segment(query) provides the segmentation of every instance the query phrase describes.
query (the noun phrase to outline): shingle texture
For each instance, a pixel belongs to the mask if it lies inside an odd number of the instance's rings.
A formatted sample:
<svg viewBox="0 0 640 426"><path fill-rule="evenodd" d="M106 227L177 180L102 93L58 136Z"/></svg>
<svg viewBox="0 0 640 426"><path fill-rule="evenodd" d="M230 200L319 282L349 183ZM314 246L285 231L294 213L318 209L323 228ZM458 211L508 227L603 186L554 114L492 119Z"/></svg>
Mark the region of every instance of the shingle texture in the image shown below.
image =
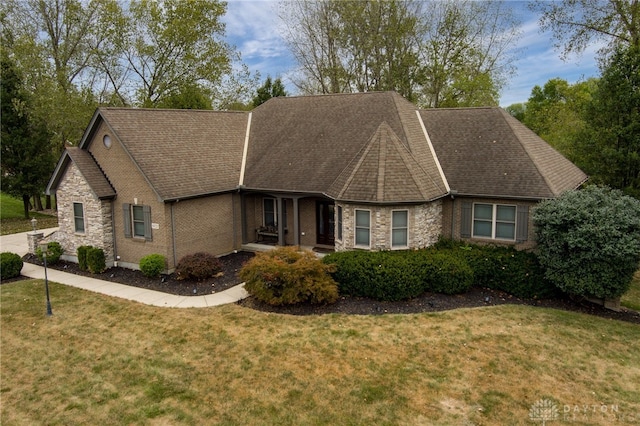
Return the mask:
<svg viewBox="0 0 640 426"><path fill-rule="evenodd" d="M552 198L567 190L577 187L587 179L584 173L523 125L500 108L476 108L420 110L394 92L363 93L274 98L249 113L182 110L103 108L98 110L78 149L70 149L66 153L78 166L94 190L103 197L115 195L107 178L86 148L95 140L93 130L106 123L160 199L165 201L200 196L234 190L240 185L247 189L326 195L336 200L379 203L422 202L436 199L449 194L449 189L465 195L537 199ZM49 186L55 187L65 169L62 161ZM249 125L245 173L241 176L243 155Z"/></svg>
<svg viewBox="0 0 640 426"><path fill-rule="evenodd" d="M552 198L567 190L576 188L588 178L583 172L531 131L503 110L497 107L491 108L438 109L422 110L421 114L426 128L451 189L461 194L515 197L537 199Z"/></svg>
<svg viewBox="0 0 640 426"><path fill-rule="evenodd" d="M245 187L256 189L274 189L301 192L324 193L334 197L357 201L401 201L433 199L446 194L446 187L432 157L421 158L424 148L428 149L424 135L415 129L420 129L415 107L393 92L345 94L272 99L253 111L245 181ZM406 113L408 107L414 114Z"/></svg>
<svg viewBox="0 0 640 426"><path fill-rule="evenodd" d="M86 181L98 198L105 199L114 197L116 193L114 189L103 172L89 152L76 147L66 147L66 153L68 156L76 165Z"/></svg>
<svg viewBox="0 0 640 426"><path fill-rule="evenodd" d="M111 108L99 109L100 114L106 121L161 199L166 200L197 196L236 189L238 184L241 162L248 117L246 113L184 110Z"/></svg>

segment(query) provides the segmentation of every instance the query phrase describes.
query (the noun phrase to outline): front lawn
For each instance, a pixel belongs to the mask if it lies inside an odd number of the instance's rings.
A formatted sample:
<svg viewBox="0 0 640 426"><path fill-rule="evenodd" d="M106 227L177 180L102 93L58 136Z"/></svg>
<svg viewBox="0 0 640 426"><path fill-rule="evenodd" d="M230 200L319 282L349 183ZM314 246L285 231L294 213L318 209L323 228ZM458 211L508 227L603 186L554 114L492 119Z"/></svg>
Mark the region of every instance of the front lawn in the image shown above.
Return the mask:
<svg viewBox="0 0 640 426"><path fill-rule="evenodd" d="M31 218L36 218L38 222L37 225L38 229L44 229L58 226L57 216L33 211L30 212L30 219L24 219L24 210L22 200L16 198L0 192L0 235L6 235L21 232L26 232L32 230Z"/></svg>
<svg viewBox="0 0 640 426"><path fill-rule="evenodd" d="M0 423L4 425L131 424L321 425L418 424L531 424L546 417L549 424L604 424L637 422L640 411L640 326L571 312L512 305L413 315L357 316L333 315L299 317L259 312L233 305L202 309L167 309L146 306L51 283L53 317L45 317L43 281L30 280L0 285L1 369L2 378ZM543 406L556 407L547 414L534 408Z"/></svg>

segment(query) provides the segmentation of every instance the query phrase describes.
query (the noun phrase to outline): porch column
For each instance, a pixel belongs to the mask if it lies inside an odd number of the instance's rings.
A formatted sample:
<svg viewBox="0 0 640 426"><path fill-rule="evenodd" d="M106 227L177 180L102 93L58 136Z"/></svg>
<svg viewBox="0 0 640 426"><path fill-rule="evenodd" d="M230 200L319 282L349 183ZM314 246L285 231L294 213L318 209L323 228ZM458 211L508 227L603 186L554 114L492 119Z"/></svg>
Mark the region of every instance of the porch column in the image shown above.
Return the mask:
<svg viewBox="0 0 640 426"><path fill-rule="evenodd" d="M284 233L284 225L283 220L284 222L283 211L283 199L279 195L276 199L277 205L277 216L278 238L278 246L285 246Z"/></svg>
<svg viewBox="0 0 640 426"><path fill-rule="evenodd" d="M293 200L293 219L294 245L296 246L300 246L300 242L299 221L299 216L298 197L294 197Z"/></svg>

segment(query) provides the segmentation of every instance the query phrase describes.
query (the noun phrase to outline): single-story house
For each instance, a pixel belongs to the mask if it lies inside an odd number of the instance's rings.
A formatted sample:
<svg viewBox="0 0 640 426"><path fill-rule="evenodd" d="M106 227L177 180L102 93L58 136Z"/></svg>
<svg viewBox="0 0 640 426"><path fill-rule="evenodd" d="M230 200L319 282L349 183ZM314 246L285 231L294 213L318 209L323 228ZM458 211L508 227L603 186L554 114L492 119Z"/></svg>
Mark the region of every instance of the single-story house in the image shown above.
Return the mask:
<svg viewBox="0 0 640 426"><path fill-rule="evenodd" d="M358 93L274 98L249 112L114 108L98 108L77 147L66 148L46 189L56 194L60 229L53 238L61 243L67 259L75 260L77 246L90 245L104 249L108 264L137 268L141 257L157 252L167 258L167 270L172 271L183 256L201 251L219 255L242 249L245 244L271 239L278 244L338 250L388 250L422 248L433 244L441 236L472 241L499 242L526 248L535 245L529 211L536 203L580 186L588 176L508 113L496 107L421 110L394 92Z"/></svg>

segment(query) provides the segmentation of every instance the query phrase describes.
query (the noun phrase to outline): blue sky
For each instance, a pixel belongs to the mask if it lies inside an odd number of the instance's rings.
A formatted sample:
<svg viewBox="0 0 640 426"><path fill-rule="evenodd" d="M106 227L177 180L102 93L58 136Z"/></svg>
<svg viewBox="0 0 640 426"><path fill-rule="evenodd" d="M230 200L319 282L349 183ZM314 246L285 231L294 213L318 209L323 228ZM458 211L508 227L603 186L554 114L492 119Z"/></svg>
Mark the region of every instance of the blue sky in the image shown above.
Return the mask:
<svg viewBox="0 0 640 426"><path fill-rule="evenodd" d="M573 56L563 61L560 57L560 53L553 46L553 41L550 33L540 33L537 18L527 10L525 1L510 1L509 3L523 16L521 28L522 35L514 48L519 50L519 58L515 64L517 68L516 73L502 92L500 103L503 107L518 102L525 102L530 95L532 88L536 85L544 85L549 79L559 77L573 83L585 80L590 77L598 77L599 71L596 60L596 53L600 46L596 45L590 46L581 56ZM281 24L278 18L278 2L274 0L228 0L228 10L223 20L226 24L227 41L240 51L244 62L253 73L259 70L262 82L269 74L273 77L281 77L290 92L296 92L288 78L295 66L295 62L288 51L279 31Z"/></svg>

